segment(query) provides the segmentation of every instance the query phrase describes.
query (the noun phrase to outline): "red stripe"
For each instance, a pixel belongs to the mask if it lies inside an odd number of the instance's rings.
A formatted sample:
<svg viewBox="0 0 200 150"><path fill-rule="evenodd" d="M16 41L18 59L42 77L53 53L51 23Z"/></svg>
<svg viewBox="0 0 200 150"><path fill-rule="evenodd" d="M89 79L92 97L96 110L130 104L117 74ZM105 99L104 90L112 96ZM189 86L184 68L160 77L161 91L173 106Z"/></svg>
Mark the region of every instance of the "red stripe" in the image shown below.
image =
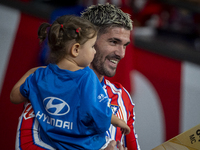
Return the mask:
<svg viewBox="0 0 200 150"><path fill-rule="evenodd" d="M24 113L25 115L22 119L22 121L20 129L20 147L22 150L25 149L30 149L45 150L39 146L35 145L34 143L34 139L33 134L34 130L33 128L35 120L35 117L32 116L33 109L32 106L30 105L28 105L27 108L26 108ZM29 118L27 119L23 118L25 117ZM31 106L31 109L28 108L30 108Z"/></svg>
<svg viewBox="0 0 200 150"><path fill-rule="evenodd" d="M129 96L123 88L124 87L121 87L122 91L122 96L124 104L125 110L126 108L127 116L127 120L129 117L129 111L131 110L133 114L133 105L131 104L130 97Z"/></svg>
<svg viewBox="0 0 200 150"><path fill-rule="evenodd" d="M131 131L127 136L126 134L126 144L127 144L126 146L130 149L135 150L137 149L137 145L136 140L137 139L133 138L133 135L135 135L133 127L133 121L134 123L133 116L134 118L133 114L133 110L134 106L132 105L131 101L129 101L130 98L126 91L122 88L122 96L124 104L125 110L126 108L127 116L127 124L130 128L130 132Z"/></svg>
<svg viewBox="0 0 200 150"><path fill-rule="evenodd" d="M22 149L26 149L29 145L33 145L33 143L32 130L31 130L33 125L34 119L35 118L32 118L25 120L23 117L21 126L20 131L20 144Z"/></svg>
<svg viewBox="0 0 200 150"><path fill-rule="evenodd" d="M117 99L118 101L118 95L113 93L110 87L108 86L106 86L108 97L112 99L111 102L112 105L117 105L118 106L119 105Z"/></svg>
<svg viewBox="0 0 200 150"><path fill-rule="evenodd" d="M155 88L158 94L161 101L164 113L165 119L166 136L166 140L168 140L179 134L179 123L180 117L179 119L180 107L180 89L181 66L181 62L176 60L149 52L145 51L141 49L135 48L135 58L134 58L136 66L135 66L137 70L141 72L144 76L146 76L153 85Z"/></svg>
<svg viewBox="0 0 200 150"><path fill-rule="evenodd" d="M118 95L113 93L110 87L108 86L106 86L108 97L111 98L111 103L112 105L116 105L119 106L118 101ZM117 128L116 133L115 140L118 141L118 140L121 141L121 135L122 137L121 133L120 128Z"/></svg>
<svg viewBox="0 0 200 150"><path fill-rule="evenodd" d="M23 74L31 68L39 65L38 59L39 57L40 48L38 44L37 31L39 26L44 20L39 19L25 14L21 14L20 24L17 33L16 37L10 58L10 59L6 73L0 97L0 120L6 121L6 123L2 123L0 126L0 139L5 139L0 141L1 149L14 149L15 139L16 129L17 131L18 118L22 112L23 105L15 105L10 102L9 98L10 92L15 83L20 79ZM9 133L7 129L8 129L8 124L9 126Z"/></svg>

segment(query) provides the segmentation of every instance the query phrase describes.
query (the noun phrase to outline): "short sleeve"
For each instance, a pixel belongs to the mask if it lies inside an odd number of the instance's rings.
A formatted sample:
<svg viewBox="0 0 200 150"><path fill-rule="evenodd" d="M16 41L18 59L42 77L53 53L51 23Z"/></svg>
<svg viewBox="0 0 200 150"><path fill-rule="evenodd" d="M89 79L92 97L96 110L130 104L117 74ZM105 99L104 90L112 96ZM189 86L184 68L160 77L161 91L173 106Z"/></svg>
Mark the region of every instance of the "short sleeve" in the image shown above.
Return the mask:
<svg viewBox="0 0 200 150"><path fill-rule="evenodd" d="M84 81L82 87L80 87L84 90L81 90L81 105L84 106L84 110L82 110L82 118L84 123L88 123L92 124L92 129L93 127L95 131L99 133L105 132L109 129L111 122L112 113L111 109L108 105L109 103L107 94L104 91L96 75L92 72L91 72L86 76L84 77Z"/></svg>
<svg viewBox="0 0 200 150"><path fill-rule="evenodd" d="M20 87L20 92L24 97L28 98L30 91L30 81L33 75L34 74L31 74Z"/></svg>

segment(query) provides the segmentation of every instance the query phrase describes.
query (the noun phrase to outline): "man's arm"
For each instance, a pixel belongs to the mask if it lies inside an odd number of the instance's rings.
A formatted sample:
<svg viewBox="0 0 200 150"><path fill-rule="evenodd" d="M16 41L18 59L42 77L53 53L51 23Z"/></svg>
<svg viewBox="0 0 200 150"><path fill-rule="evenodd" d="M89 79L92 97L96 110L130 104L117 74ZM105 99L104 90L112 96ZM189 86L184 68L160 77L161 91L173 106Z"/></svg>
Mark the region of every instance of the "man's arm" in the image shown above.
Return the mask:
<svg viewBox="0 0 200 150"><path fill-rule="evenodd" d="M127 120L127 124L130 128L130 133L125 136L125 144L128 149L135 150L140 150L140 147L138 143L137 134L135 134L134 124L135 120L135 116L134 107L135 105L132 100L130 95L126 90L124 87L122 93L123 97L124 103L126 106L127 110L126 110L128 115L129 113Z"/></svg>
<svg viewBox="0 0 200 150"><path fill-rule="evenodd" d="M27 100L20 92L20 87L25 81L27 77L31 74L35 72L35 70L36 70L40 67L36 67L29 70L29 71L25 73L22 77L14 86L11 91L10 96L10 101L15 104L18 104L23 102ZM44 67L46 66L41 66Z"/></svg>
<svg viewBox="0 0 200 150"><path fill-rule="evenodd" d="M127 124L130 128L130 133L124 137L126 137L126 145L128 149L140 150L140 147L138 143L137 134L135 132L134 126L135 116L134 109L134 105L129 105L129 109L130 115L128 119ZM129 100L132 101L132 99Z"/></svg>

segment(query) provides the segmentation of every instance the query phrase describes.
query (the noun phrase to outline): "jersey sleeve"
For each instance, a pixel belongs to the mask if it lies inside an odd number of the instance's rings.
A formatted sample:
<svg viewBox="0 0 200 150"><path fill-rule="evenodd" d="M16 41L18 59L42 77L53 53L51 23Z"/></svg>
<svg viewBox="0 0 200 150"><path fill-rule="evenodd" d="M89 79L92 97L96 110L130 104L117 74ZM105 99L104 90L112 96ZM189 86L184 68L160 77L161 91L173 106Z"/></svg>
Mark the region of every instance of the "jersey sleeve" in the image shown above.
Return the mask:
<svg viewBox="0 0 200 150"><path fill-rule="evenodd" d="M30 81L32 78L33 74L31 74L30 76L29 74L29 78L28 76L24 83L20 86L20 92L24 97L28 98L30 91Z"/></svg>
<svg viewBox="0 0 200 150"><path fill-rule="evenodd" d="M130 115L127 121L127 124L130 128L130 133L127 135L126 135L125 139L126 137L126 145L128 149L139 150L139 146L137 140L137 134L135 134L134 125L134 115L133 108L131 108L130 111Z"/></svg>
<svg viewBox="0 0 200 150"><path fill-rule="evenodd" d="M133 103L130 95L127 90L123 87L122 86L123 90L124 99L125 100L127 104L126 106L128 110L126 111L129 112L129 117L127 119L127 124L130 128L130 132L129 134L125 136L126 143L125 143L127 148L130 149L134 150L138 150L140 149L137 138L137 133L136 135L134 126L135 118L134 105Z"/></svg>
<svg viewBox="0 0 200 150"><path fill-rule="evenodd" d="M80 90L82 91L82 98L81 103L82 107L84 104L85 108L86 109L82 110L82 121L86 124L91 124L93 129L98 133L106 132L109 128L111 123L112 111L110 107L109 108L108 97L106 93L105 93L97 77L94 73L89 73L91 74L87 75L82 86L83 86L84 90Z"/></svg>
<svg viewBox="0 0 200 150"><path fill-rule="evenodd" d="M37 92L36 88L37 90L37 80L39 79L41 70L45 70L43 69L45 68L41 67L39 68L33 73L28 76L25 81L20 87L20 92L22 95L30 100L29 97L30 99L29 95L30 96L32 97L33 95L37 97L38 92L37 94L36 90Z"/></svg>

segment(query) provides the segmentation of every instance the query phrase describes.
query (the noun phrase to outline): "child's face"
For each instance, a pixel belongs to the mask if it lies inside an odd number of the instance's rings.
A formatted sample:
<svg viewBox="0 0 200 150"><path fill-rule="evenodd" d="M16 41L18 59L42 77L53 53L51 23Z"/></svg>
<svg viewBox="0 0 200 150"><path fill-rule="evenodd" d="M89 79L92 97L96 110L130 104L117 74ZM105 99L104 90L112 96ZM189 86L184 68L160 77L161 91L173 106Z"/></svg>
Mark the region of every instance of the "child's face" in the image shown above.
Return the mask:
<svg viewBox="0 0 200 150"><path fill-rule="evenodd" d="M81 66L84 67L88 66L92 61L96 52L95 48L94 47L96 40L97 36L96 36L93 38L88 40L85 44L81 45L79 52L80 53L79 56L79 60L81 61L79 61Z"/></svg>

